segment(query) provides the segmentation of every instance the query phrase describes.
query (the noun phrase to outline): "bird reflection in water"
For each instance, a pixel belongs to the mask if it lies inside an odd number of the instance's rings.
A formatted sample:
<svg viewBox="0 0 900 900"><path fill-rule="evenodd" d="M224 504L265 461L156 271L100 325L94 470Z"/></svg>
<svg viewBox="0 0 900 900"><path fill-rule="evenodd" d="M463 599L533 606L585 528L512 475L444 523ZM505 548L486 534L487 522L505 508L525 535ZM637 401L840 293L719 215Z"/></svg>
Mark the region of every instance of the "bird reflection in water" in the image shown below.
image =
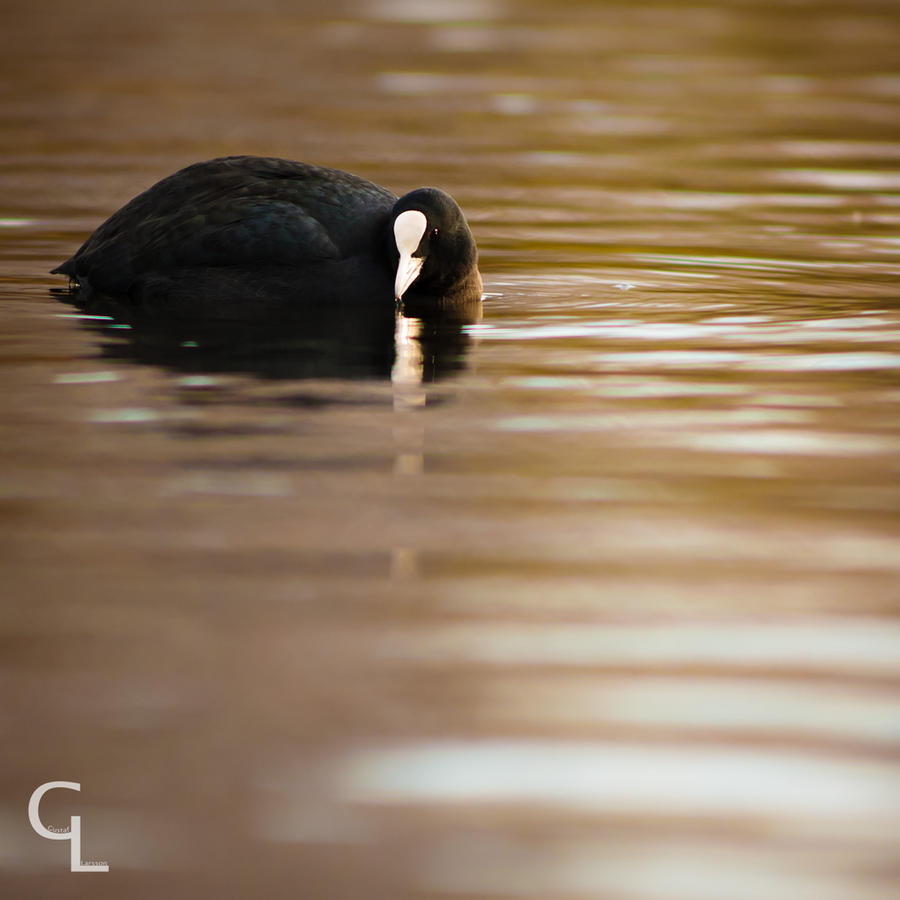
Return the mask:
<svg viewBox="0 0 900 900"><path fill-rule="evenodd" d="M205 318L150 314L120 300L96 297L85 303L77 292L54 291L59 299L75 305L84 317L82 322L99 336L101 353L105 358L158 367L189 375L246 374L269 380L340 379L390 381L393 410L398 415L393 425L393 474L399 478L421 476L425 469L425 423L419 414L428 405L427 385L463 371L471 339L466 327L481 320L481 299L446 306L433 300L408 307L379 303L304 303L302 309L284 313L290 305L283 302L290 287L278 280L256 283L253 289L254 311L279 306L279 315L270 320ZM410 581L420 577L419 549L399 545L391 550L389 564L390 580ZM260 296L263 287L281 294Z"/></svg>
<svg viewBox="0 0 900 900"><path fill-rule="evenodd" d="M291 309L285 298L297 288L279 273L263 274L246 286L247 308L255 311L252 318L177 315L178 304L166 304L166 315L140 309L115 298L95 296L83 303L77 291L54 290L56 298L76 306L84 316L84 324L100 336L103 357L162 367L175 372L191 374L243 373L267 379L355 379L392 380L398 404L411 403L413 379L420 387L462 371L471 340L466 327L481 320L481 299L446 306L433 298L411 307L351 300L344 302L303 303L302 308ZM202 286L209 302L190 303L191 312L215 304L216 284ZM278 310L277 315L267 318L265 310Z"/></svg>

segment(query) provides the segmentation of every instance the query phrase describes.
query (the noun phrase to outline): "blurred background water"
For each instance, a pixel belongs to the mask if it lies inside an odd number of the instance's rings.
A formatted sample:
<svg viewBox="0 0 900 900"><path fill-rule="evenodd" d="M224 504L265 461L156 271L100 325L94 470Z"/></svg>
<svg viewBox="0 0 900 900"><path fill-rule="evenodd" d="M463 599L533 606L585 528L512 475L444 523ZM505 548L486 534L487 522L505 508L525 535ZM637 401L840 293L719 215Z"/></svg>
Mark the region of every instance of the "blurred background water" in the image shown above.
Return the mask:
<svg viewBox="0 0 900 900"><path fill-rule="evenodd" d="M2 531L0 885L6 897L315 897L879 900L897 896L900 744L898 578L900 347L900 12L894 0L703 0L690 3L515 0L186 0L145 4L106 0L4 0L0 65L0 352L3 364L0 527ZM430 338L412 318L362 367L320 341L273 370L270 359L211 359L188 341L165 353L109 320L87 320L49 294L50 270L125 200L185 163L232 152L277 155L349 169L400 192L428 183L450 190L466 210L480 246L486 293L483 321ZM45 823L82 816L84 860L107 860L109 875L70 874L67 846L34 835L24 812L31 790L49 780L80 781L82 793L52 791L41 805Z"/></svg>

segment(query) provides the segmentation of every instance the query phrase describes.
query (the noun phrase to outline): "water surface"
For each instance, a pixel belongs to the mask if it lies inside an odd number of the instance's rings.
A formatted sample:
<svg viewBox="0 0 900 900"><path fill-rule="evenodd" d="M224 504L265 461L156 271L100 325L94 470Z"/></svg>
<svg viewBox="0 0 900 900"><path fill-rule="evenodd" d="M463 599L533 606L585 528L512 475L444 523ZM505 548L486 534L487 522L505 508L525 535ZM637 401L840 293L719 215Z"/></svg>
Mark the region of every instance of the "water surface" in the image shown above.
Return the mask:
<svg viewBox="0 0 900 900"><path fill-rule="evenodd" d="M560 3L492 1L172 4L142 8L96 0L4 5L0 148L2 331L3 735L0 876L5 896L520 897L878 899L896 896L900 726L898 637L900 142L897 8L893 2ZM288 156L353 170L400 192L428 183L449 189L467 212L480 246L486 293L483 320L436 334L414 318L277 353L209 354L186 334L167 346L58 302L48 275L114 209L158 178L196 159L241 152ZM79 780L82 793L51 792L41 806L48 825L82 815L85 859L109 861L110 874L88 878L67 872L68 846L36 837L24 816L29 793L43 781Z"/></svg>

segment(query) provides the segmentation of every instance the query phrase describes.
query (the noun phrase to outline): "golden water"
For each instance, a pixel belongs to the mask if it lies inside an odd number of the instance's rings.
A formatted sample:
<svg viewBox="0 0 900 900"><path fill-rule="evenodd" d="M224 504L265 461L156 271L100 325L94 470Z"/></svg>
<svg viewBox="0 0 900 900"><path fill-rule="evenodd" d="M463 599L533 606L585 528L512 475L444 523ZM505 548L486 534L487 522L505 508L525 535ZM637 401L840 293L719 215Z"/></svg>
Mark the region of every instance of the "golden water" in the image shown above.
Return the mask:
<svg viewBox="0 0 900 900"><path fill-rule="evenodd" d="M0 827L0 892L5 897L626 898L630 900L877 900L896 896L900 728L900 528L900 237L900 19L896 2L514 2L510 0L126 4L122 1L3 3L0 114L0 351L3 368ZM397 191L435 183L457 196L480 243L486 292L484 320L445 342L423 340L415 322L399 322L397 359L366 377L327 360L302 374L206 358L139 347L127 330L83 318L51 296L48 272L115 208L160 177L194 160L244 151L297 158L353 170ZM70 874L67 846L34 835L24 812L32 789L49 780L80 781L82 793L51 792L41 807L48 825L82 816L84 859L109 861L109 875Z"/></svg>

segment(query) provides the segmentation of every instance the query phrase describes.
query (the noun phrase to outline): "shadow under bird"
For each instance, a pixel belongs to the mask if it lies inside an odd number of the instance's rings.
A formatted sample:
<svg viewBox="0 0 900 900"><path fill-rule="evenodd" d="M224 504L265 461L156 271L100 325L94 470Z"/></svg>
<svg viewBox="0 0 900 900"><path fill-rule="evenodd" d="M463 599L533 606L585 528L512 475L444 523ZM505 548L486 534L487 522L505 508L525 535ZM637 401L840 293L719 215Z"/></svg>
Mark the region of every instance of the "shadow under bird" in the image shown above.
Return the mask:
<svg viewBox="0 0 900 900"><path fill-rule="evenodd" d="M52 271L68 276L81 304L108 297L136 314L200 320L271 321L324 308L340 309L352 314L352 307L377 306L390 312L402 302L404 308L447 312L481 305L482 280L478 270L476 245L464 215L451 196L435 188L419 188L401 197L363 178L338 170L276 158L236 156L196 163L160 181L125 205L99 226L74 255Z"/></svg>

